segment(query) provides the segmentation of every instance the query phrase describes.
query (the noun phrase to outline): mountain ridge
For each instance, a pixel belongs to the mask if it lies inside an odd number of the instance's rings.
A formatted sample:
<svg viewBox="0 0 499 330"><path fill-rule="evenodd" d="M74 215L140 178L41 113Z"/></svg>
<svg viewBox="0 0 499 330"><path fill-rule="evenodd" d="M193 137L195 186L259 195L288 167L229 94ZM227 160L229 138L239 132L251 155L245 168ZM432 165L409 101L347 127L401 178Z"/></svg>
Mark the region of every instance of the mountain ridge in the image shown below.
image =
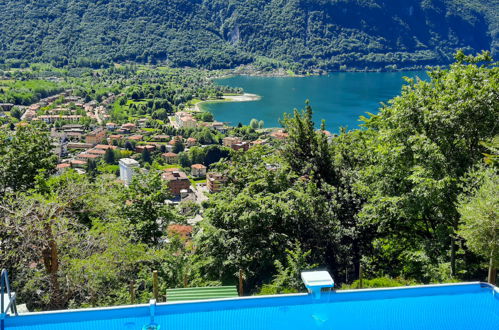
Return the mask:
<svg viewBox="0 0 499 330"><path fill-rule="evenodd" d="M6 19L0 21L0 56L4 59L19 59L35 61L52 61L58 64L73 62L95 65L116 61L165 62L175 66L203 67L208 69L231 68L244 64L255 63L262 67L316 68L334 70L353 68L364 69L391 69L450 63L456 50L463 49L469 53L488 49L497 54L499 39L499 19L493 14L499 7L496 1L460 0L408 0L403 2L392 0L170 0L101 0L90 3L84 0L12 0L0 5Z"/></svg>

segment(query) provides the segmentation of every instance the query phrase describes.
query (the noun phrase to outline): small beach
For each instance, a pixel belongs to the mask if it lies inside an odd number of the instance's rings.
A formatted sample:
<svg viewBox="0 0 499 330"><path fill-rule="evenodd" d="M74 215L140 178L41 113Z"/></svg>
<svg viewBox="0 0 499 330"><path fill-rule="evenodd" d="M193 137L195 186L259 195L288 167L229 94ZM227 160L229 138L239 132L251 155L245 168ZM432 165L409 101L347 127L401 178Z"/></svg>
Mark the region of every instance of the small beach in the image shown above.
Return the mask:
<svg viewBox="0 0 499 330"><path fill-rule="evenodd" d="M202 101L194 105L193 110L193 111L200 112L205 110L202 108L202 104L215 103L236 102L246 102L257 101L261 99L260 95L248 93L245 93L241 95L226 95L222 96L222 99L217 99Z"/></svg>

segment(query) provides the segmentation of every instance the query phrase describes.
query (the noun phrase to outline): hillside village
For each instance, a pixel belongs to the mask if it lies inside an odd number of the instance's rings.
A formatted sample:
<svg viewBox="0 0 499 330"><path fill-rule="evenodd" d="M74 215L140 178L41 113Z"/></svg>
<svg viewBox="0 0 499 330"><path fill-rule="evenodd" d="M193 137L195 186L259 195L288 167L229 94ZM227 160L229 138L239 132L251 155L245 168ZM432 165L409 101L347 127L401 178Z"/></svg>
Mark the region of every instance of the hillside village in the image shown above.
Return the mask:
<svg viewBox="0 0 499 330"><path fill-rule="evenodd" d="M109 93L99 103L96 99L85 102L84 97L74 96L70 88L60 93L44 98L33 104L26 106L4 103L0 104L0 115L6 117L15 107L23 113L17 126L36 125L41 129L49 131L53 142L53 152L58 156L57 175L69 169L73 169L83 175L98 171L114 174L119 181L126 185L130 184L135 174L152 170L162 170L161 177L168 186L171 198L164 202L178 205L184 202L193 202L199 204L208 199L207 195L221 191L227 179L224 173L219 172L211 165L223 158L230 158L230 152L244 152L253 146L273 143L286 139L288 134L281 129L256 129L249 127L232 127L225 123L214 121L208 112L208 120L204 122L198 106L185 110L170 113L161 127L145 116L132 122L117 123L112 121L111 110L116 99L125 95ZM193 136L200 132L218 137L199 140ZM188 220L191 225L203 219L199 213Z"/></svg>

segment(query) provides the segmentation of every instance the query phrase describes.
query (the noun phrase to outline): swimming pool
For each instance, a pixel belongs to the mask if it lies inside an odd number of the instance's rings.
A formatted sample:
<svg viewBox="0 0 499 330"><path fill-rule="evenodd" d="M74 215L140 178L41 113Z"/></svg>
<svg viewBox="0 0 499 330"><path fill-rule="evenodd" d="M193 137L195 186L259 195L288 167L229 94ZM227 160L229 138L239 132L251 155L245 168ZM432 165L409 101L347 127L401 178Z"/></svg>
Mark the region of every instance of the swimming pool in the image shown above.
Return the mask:
<svg viewBox="0 0 499 330"><path fill-rule="evenodd" d="M471 329L490 330L499 330L499 289L484 283L456 284L369 290L335 291L322 294L319 298L306 294L254 297L199 302L169 303L108 308L35 313L16 316L9 316L5 319L6 329L25 330L85 330L90 329L123 330L140 329L151 322L151 313L154 318L153 322L160 325L160 330L254 330L272 329L276 330L313 329L342 330L349 329L390 330L427 330L438 329L467 330Z"/></svg>

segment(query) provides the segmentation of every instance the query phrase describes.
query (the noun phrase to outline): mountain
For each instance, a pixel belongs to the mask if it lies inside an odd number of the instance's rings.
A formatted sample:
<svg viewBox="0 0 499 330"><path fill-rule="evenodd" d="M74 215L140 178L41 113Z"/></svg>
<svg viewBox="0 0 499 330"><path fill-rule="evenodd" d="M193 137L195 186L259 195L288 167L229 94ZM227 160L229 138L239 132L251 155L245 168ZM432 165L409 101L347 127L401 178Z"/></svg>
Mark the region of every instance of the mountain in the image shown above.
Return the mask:
<svg viewBox="0 0 499 330"><path fill-rule="evenodd" d="M287 66L295 68L319 68L330 70L354 68L385 69L449 63L456 49L472 52L491 50L496 55L499 49L499 2L494 0L225 0L10 0L0 2L2 17L0 21L0 58L36 61L52 61L57 64L72 62L83 65L97 65L114 61L158 62L163 61L175 66L191 66L209 68L230 68L243 64L254 63L260 66Z"/></svg>

